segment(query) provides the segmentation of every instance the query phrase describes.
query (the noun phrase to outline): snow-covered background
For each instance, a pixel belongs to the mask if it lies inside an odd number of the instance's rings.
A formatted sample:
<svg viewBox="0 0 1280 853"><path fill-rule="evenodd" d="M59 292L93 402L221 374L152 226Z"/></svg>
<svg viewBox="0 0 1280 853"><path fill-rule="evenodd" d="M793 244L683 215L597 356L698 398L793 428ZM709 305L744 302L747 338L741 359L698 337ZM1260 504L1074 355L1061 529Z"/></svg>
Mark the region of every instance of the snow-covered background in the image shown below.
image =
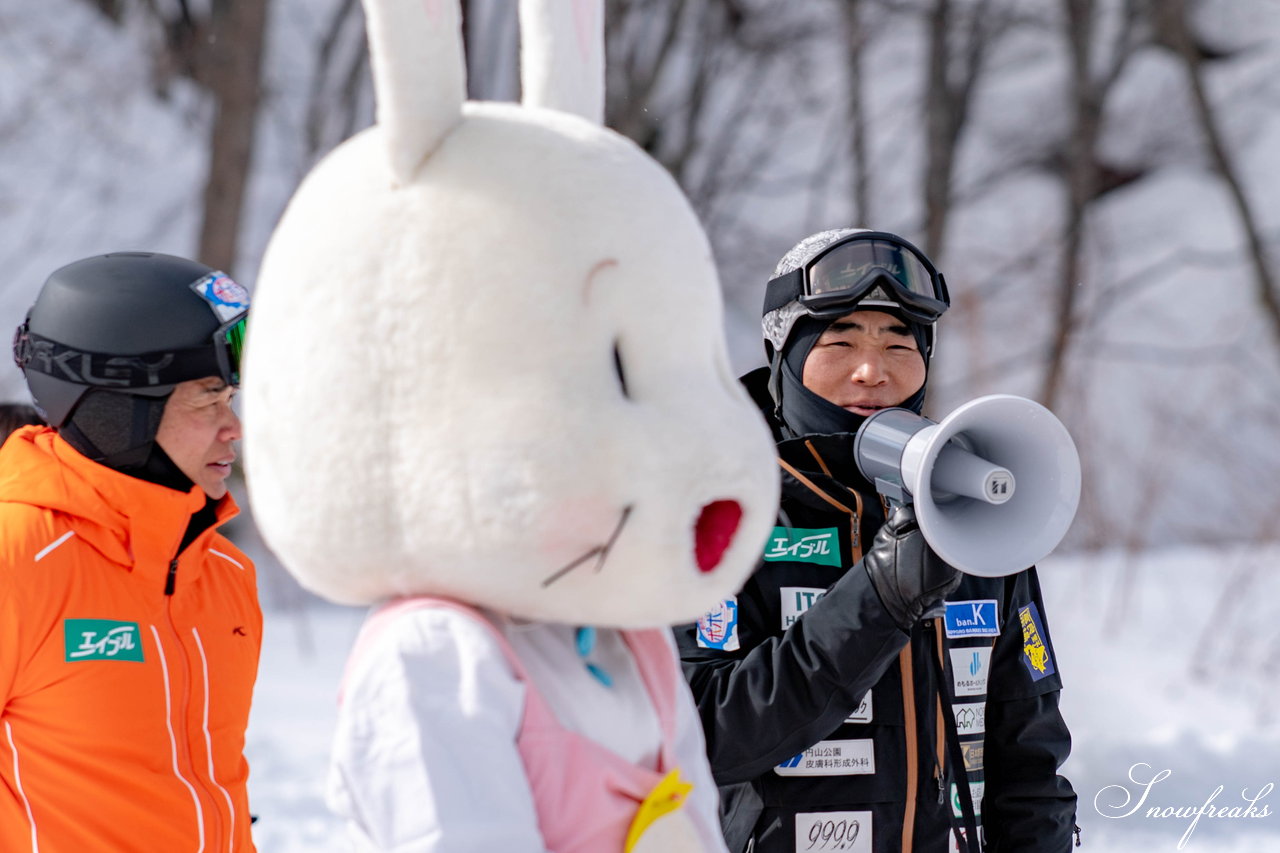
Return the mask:
<svg viewBox="0 0 1280 853"><path fill-rule="evenodd" d="M1086 500L1069 541L1041 568L1076 747L1065 771L1080 792L1084 849L1112 853L1176 850L1191 820L1142 818L1147 807L1197 807L1223 786L1213 805L1229 808L1280 779L1280 620L1280 547L1280 354L1257 308L1244 240L1229 194L1210 168L1181 69L1170 52L1153 47L1131 57L1106 99L1098 156L1119 184L1090 204L1078 288L1078 330L1057 412L1074 432L1086 466ZM842 15L848 0L677 3L673 0L610 0L610 9L651 10L630 19L641 37L679 7L674 59L654 81L610 84L635 132L677 172L710 229L724 283L729 344L741 370L758 361L758 299L774 262L799 236L852 219L917 237L921 234L922 91L927 60L920 2L869 0L864 85L871 195L865 211L852 207ZM193 81L156 66L162 35L144 9L208 11L210 0L145 3L140 0L0 0L0 325L16 325L49 270L84 255L125 248L196 254L212 104ZM955 9L1014 10L1016 21L992 49L957 151L952 213L941 261L957 300L943 327L932 383L939 413L984 392L1036 393L1044 371L1061 245L1065 191L1059 174L1070 121L1069 60L1052 0L953 0ZM268 852L343 850L341 832L322 807L324 765L342 663L362 614L305 596L274 563L246 519L232 534L258 557L268 632L249 741L258 846ZM359 29L330 27L349 0L271 0L257 138L234 275L250 287L273 223L313 158L371 117L366 75L335 72L358 54ZM1206 41L1206 83L1273 259L1280 216L1280 1L1202 0L1195 20ZM1182 849L1235 853L1280 851L1280 795L1270 794L1268 818L1202 818ZM507 0L471 3L482 47L472 62L490 95L510 95L514 33ZM697 40L701 8L728 9L741 26L731 51ZM1134 775L1170 770L1136 815L1116 818L1134 765ZM1093 63L1104 68L1122 0L1100 0ZM697 54L714 57L701 121L685 114ZM0 399L25 395L17 370L0 366ZM613 67L643 68L648 51L637 49ZM336 103L345 86L357 92L349 117ZM322 73L319 47L338 59ZM118 24L99 9L121 10Z"/></svg>
<svg viewBox="0 0 1280 853"><path fill-rule="evenodd" d="M1062 707L1076 743L1064 770L1080 797L1078 820L1087 853L1160 853L1182 849L1204 853L1274 853L1280 849L1280 791L1257 800L1258 811L1269 805L1267 818L1202 817L1180 848L1192 818L1146 818L1148 808L1199 809L1221 785L1214 808L1244 808L1270 785L1280 785L1280 733L1275 682L1280 671L1273 603L1280 598L1280 575L1274 571L1280 549L1154 553L1132 558L1120 554L1049 558L1041 568L1053 639L1065 685ZM346 849L341 825L322 806L328 743L336 712L335 695L345 657L363 614L352 607L316 606L269 611L260 678L248 736L251 806L260 817L254 835L263 853L337 853ZM1126 818L1144 790L1129 777L1145 784L1165 769L1171 773L1151 787L1143 806ZM1128 570L1137 574L1131 589Z"/></svg>

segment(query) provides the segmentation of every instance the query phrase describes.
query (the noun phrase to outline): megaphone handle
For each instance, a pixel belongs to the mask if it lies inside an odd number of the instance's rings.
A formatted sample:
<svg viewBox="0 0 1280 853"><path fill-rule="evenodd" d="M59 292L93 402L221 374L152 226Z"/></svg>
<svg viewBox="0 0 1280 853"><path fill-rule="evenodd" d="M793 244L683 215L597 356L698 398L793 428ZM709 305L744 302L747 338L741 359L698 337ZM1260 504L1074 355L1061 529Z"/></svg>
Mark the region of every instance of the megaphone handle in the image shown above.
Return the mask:
<svg viewBox="0 0 1280 853"><path fill-rule="evenodd" d="M888 503L891 510L910 502L908 494L900 483L897 483L877 477L874 484L878 493L883 496Z"/></svg>

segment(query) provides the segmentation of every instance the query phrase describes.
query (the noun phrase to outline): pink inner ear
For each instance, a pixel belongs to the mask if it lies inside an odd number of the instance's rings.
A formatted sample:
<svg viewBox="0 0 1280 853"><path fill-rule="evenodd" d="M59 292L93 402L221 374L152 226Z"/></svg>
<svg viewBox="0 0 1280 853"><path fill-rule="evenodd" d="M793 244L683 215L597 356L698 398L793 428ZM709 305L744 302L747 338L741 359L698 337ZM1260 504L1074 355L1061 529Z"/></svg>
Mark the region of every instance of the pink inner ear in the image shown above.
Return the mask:
<svg viewBox="0 0 1280 853"><path fill-rule="evenodd" d="M434 23L440 23L442 11L441 2L454 2L454 0L423 0L424 5L429 16Z"/></svg>
<svg viewBox="0 0 1280 853"><path fill-rule="evenodd" d="M583 294L583 299L585 303L590 303L590 298L592 293L596 275L604 270L618 265L618 261L613 258L608 258L600 261L595 264L588 273L585 282Z"/></svg>
<svg viewBox="0 0 1280 853"><path fill-rule="evenodd" d="M575 22L580 52L584 62L590 59L592 36L599 24L595 19L595 12L600 8L596 0L573 0L573 6Z"/></svg>

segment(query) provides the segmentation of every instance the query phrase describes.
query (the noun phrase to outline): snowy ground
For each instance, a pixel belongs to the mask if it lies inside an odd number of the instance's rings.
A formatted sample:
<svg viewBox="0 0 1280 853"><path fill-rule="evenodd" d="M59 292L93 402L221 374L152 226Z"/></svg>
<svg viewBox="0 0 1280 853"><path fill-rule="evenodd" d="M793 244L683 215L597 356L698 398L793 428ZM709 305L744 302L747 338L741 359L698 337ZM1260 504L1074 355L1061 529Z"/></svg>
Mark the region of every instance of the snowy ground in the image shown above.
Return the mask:
<svg viewBox="0 0 1280 853"><path fill-rule="evenodd" d="M1042 566L1053 636L1066 685L1062 707L1076 740L1066 771L1078 792L1085 853L1155 853L1182 849L1207 853L1273 853L1280 850L1280 794L1265 787L1280 782L1280 721L1275 684L1280 668L1280 621L1274 618L1273 603L1280 600L1280 550L1219 554L1203 551L1127 559L1121 556L1055 559ZM342 830L322 806L325 765L342 663L363 615L358 610L317 606L268 614L263 663L248 744L257 845L265 853L322 853L345 850ZM1146 818L1148 808L1200 808L1220 785L1213 808L1236 809L1238 817L1202 817L1183 842L1192 817ZM1129 777L1145 783L1165 769L1171 772L1151 787L1141 807L1127 816L1144 792ZM1244 810L1260 791L1268 791L1255 805L1266 817L1243 817Z"/></svg>

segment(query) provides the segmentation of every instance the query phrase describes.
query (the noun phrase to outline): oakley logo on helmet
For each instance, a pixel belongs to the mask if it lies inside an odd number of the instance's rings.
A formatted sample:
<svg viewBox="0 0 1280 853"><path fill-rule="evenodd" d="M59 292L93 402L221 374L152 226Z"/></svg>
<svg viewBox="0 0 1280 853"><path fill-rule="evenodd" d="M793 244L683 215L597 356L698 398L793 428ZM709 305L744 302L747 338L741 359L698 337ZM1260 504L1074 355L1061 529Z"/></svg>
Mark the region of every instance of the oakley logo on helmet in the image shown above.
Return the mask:
<svg viewBox="0 0 1280 853"><path fill-rule="evenodd" d="M144 387L165 384L161 373L175 362L174 353L158 353L147 360L147 356L108 356L80 351L31 334L25 325L19 328L14 344L14 359L23 370L29 369L80 384L108 387Z"/></svg>

